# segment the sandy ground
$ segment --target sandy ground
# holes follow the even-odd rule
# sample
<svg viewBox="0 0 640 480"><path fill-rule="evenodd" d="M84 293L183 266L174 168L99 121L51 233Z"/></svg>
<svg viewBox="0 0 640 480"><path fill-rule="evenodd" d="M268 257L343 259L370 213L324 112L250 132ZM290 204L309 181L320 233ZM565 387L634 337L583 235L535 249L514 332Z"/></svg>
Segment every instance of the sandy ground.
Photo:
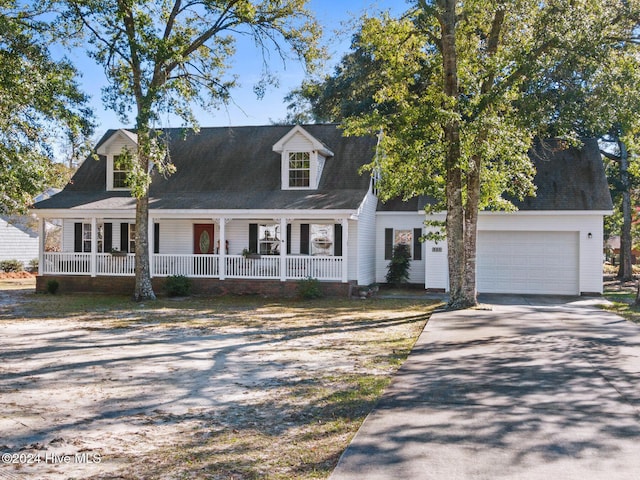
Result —
<svg viewBox="0 0 640 480"><path fill-rule="evenodd" d="M264 406L285 394L287 385L313 376L315 372L357 371L360 360L356 351L347 354L339 348L324 348L354 337L348 330L336 329L300 335L277 329L265 331L247 326L228 324L216 328L142 325L135 328L118 328L100 319L90 322L71 319L38 320L21 318L20 309L29 296L25 290L0 290L0 451L3 455L0 465L0 479L147 478L143 475L121 476L126 466L149 454L148 461L164 461L150 454L172 445L193 442L207 430L233 428L235 424L246 423L245 411L265 411ZM285 426L287 421L282 409L274 409L263 422Z"/></svg>

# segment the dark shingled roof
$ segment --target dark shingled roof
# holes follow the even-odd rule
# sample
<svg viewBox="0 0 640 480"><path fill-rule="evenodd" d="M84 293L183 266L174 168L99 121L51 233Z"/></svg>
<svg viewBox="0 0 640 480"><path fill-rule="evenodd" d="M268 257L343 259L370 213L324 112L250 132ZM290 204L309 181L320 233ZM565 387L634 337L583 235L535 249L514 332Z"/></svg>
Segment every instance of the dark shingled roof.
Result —
<svg viewBox="0 0 640 480"><path fill-rule="evenodd" d="M537 142L529 154L536 168L534 183L537 187L536 197L526 197L523 201L513 201L520 211L543 211L562 210L566 211L591 210L607 211L613 209L610 193L598 145L595 139L583 139L583 147L579 149L573 147L564 148L560 140L548 140ZM385 203L379 203L377 211L402 211L413 212L422 210L428 201L427 197L419 196L404 202L398 199L393 199Z"/></svg>
<svg viewBox="0 0 640 480"><path fill-rule="evenodd" d="M293 126L260 126L203 128L198 134L188 133L185 138L183 129L166 129L170 142L171 158L178 171L165 179L155 172L150 191L150 209L157 209L357 209L368 190L370 176L358 174L361 166L371 162L377 140L373 137L344 137L336 124L325 125L303 125L304 129L334 153L334 157L327 159L318 190L281 190L280 154L272 151L273 145L292 130ZM597 141L585 139L583 149L562 148L559 140L537 142L530 155L538 171L533 182L537 185L537 195L515 203L520 210L612 210L612 203ZM35 204L36 209L134 209L135 203L128 192L106 192L106 158L102 157L97 161L87 158L64 190L56 195ZM378 206L379 211L421 211L429 199L421 196L407 201L391 200ZM109 130L95 148L106 141L116 130Z"/></svg>
<svg viewBox="0 0 640 480"><path fill-rule="evenodd" d="M370 180L369 175L359 175L359 168L373 159L376 141L374 137L343 137L338 125L303 125L307 132L325 145L335 155L326 160L318 190L281 190L281 155L272 150L273 145L292 130L293 126L261 126L202 128L198 134L188 133L185 138L183 129L167 129L171 158L177 169L176 173L166 178L155 173L150 190L150 209L357 209L368 191ZM50 199L37 203L34 208L45 209L131 209L135 205L128 192L106 192L106 158L102 157L97 161L87 159L64 190ZM115 131L110 129L98 144L96 148L106 141Z"/></svg>

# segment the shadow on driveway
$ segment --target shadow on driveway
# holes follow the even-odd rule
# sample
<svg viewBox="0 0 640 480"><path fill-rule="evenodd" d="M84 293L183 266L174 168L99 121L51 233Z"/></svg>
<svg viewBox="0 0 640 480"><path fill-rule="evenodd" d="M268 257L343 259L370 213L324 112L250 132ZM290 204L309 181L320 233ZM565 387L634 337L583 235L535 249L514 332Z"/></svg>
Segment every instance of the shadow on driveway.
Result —
<svg viewBox="0 0 640 480"><path fill-rule="evenodd" d="M367 419L340 461L330 480L366 479L544 479L609 480L638 479L640 470L638 443L640 438L640 327L596 307L594 300L543 297L481 296L484 309L437 313L432 317L410 356L381 401Z"/></svg>

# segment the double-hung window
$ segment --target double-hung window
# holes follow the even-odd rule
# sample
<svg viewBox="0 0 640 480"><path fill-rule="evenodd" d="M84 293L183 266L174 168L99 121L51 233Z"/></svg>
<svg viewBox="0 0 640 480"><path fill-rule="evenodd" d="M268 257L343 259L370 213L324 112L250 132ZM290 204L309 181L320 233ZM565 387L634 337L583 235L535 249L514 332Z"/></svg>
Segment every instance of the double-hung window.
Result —
<svg viewBox="0 0 640 480"><path fill-rule="evenodd" d="M263 225L259 225L258 234L258 253L265 255L276 255L280 253L279 225L275 224Z"/></svg>
<svg viewBox="0 0 640 480"><path fill-rule="evenodd" d="M113 188L122 189L128 188L127 181L127 176L129 172L128 166L124 156L119 155L115 155L113 159Z"/></svg>
<svg viewBox="0 0 640 480"><path fill-rule="evenodd" d="M310 187L310 152L289 152L289 187L295 188L298 187Z"/></svg>
<svg viewBox="0 0 640 480"><path fill-rule="evenodd" d="M413 260L422 260L422 252L423 248L422 243L420 240L423 233L422 228L404 229L400 229L386 228L385 231L384 243L385 247L384 251L385 255L385 259L390 260L393 254L393 249L398 245L402 244L406 245Z"/></svg>
<svg viewBox="0 0 640 480"><path fill-rule="evenodd" d="M334 243L334 224L310 224L310 249L311 255L327 255L329 256L333 255Z"/></svg>
<svg viewBox="0 0 640 480"><path fill-rule="evenodd" d="M88 253L92 251L91 249L92 243L92 225L89 223L82 223L82 252ZM97 253L104 253L104 224L97 224Z"/></svg>

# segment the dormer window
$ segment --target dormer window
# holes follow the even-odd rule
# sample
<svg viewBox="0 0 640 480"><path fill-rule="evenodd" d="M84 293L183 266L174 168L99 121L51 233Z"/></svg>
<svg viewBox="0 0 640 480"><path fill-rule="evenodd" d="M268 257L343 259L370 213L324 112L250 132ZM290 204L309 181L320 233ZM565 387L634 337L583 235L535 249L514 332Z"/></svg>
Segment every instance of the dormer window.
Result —
<svg viewBox="0 0 640 480"><path fill-rule="evenodd" d="M129 172L128 166L124 156L120 155L114 155L113 160L113 189L127 189L128 187L126 179Z"/></svg>
<svg viewBox="0 0 640 480"><path fill-rule="evenodd" d="M293 188L300 187L309 187L311 175L310 156L310 152L289 152L289 187Z"/></svg>
<svg viewBox="0 0 640 480"><path fill-rule="evenodd" d="M328 158L335 156L321 141L315 138L299 125L293 128L273 146L273 151L281 155L281 189L286 190L306 189L310 190L319 188L324 166Z"/></svg>
<svg viewBox="0 0 640 480"><path fill-rule="evenodd" d="M99 155L106 157L106 191L119 190L130 190L127 179L132 167L131 159L137 150L137 135L130 131L122 129L110 134L96 149Z"/></svg>

